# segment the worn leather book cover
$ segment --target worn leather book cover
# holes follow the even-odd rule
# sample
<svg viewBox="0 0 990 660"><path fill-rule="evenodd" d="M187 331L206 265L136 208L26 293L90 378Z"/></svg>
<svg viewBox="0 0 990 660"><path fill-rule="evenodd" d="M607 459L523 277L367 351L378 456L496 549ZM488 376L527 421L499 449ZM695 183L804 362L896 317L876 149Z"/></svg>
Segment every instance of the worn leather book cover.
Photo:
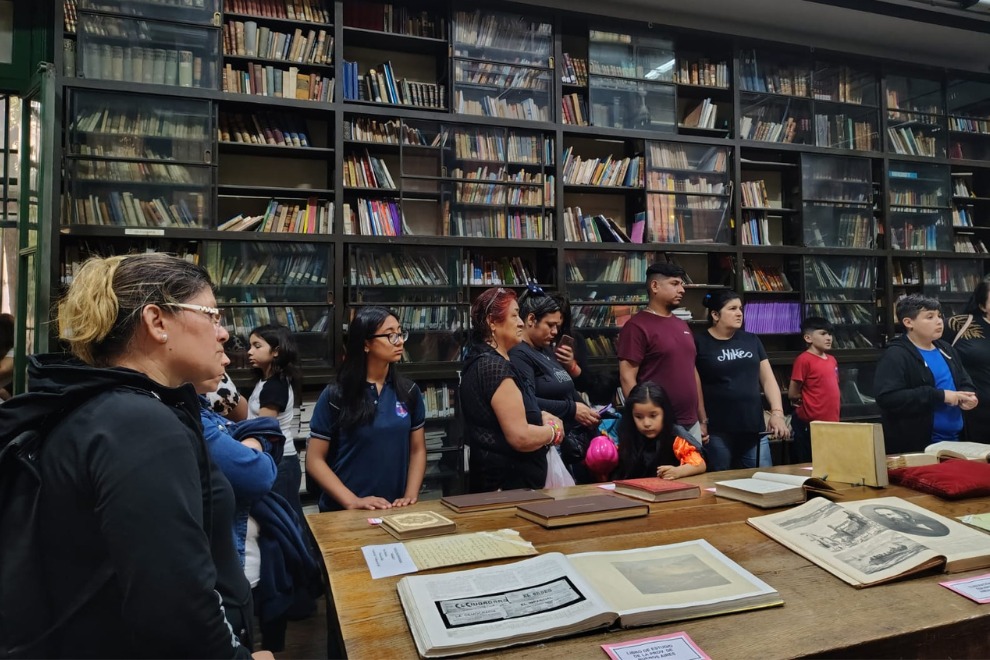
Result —
<svg viewBox="0 0 990 660"><path fill-rule="evenodd" d="M700 497L700 486L680 481L663 479L658 477L648 477L635 479L615 480L615 493L634 497L652 502L661 502L695 498Z"/></svg>
<svg viewBox="0 0 990 660"><path fill-rule="evenodd" d="M443 497L440 502L458 513L472 511L482 511L514 507L521 503L554 500L551 496L541 491L529 489L515 489L513 490L498 491Z"/></svg>
<svg viewBox="0 0 990 660"><path fill-rule="evenodd" d="M517 506L517 515L548 528L552 528L596 522L645 516L649 514L649 505L609 494L561 499L548 502L538 502Z"/></svg>
<svg viewBox="0 0 990 660"><path fill-rule="evenodd" d="M382 517L381 527L400 540L404 540L453 533L455 529L455 523L448 518L438 513L431 511L419 511L415 512L405 512Z"/></svg>

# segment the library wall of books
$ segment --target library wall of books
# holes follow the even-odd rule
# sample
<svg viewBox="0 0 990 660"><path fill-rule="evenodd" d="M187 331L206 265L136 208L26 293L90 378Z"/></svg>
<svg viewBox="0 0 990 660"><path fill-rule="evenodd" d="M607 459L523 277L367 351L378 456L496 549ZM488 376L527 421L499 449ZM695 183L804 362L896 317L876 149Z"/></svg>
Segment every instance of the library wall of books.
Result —
<svg viewBox="0 0 990 660"><path fill-rule="evenodd" d="M62 170L55 178L62 203L53 236L53 286L66 284L87 255L151 250L172 252L204 265L215 278L230 333L234 378L246 378L246 334L257 324L277 320L297 335L311 399L339 365L347 319L363 304L391 306L410 333L403 368L428 392L430 468L447 479L462 470L456 387L471 302L485 287L538 285L569 295L574 321L595 370L616 379L615 342L622 324L645 303L644 272L652 261L676 261L689 275L683 315L701 325L705 292L727 286L743 294L747 328L759 333L781 375L804 345L797 331L803 316L824 316L836 325L834 349L842 370L844 419L875 417L870 390L876 354L895 329L891 311L897 296L920 291L939 297L949 314L955 314L986 270L990 209L990 78L869 58L647 24L503 3L495 7L459 3L302 0L65 0L58 83L65 110L59 119Z"/></svg>

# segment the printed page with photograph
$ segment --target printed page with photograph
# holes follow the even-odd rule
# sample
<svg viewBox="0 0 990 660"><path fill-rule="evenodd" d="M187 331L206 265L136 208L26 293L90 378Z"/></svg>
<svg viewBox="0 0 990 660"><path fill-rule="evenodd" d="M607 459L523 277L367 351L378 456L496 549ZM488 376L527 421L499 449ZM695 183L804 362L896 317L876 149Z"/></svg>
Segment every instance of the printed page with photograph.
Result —
<svg viewBox="0 0 990 660"><path fill-rule="evenodd" d="M875 521L852 508L830 502L821 498L815 498L795 508L782 512L748 519L748 523L770 537L856 587L865 587L898 579L905 576L944 565L945 557L913 539ZM862 506L879 500L869 500L855 503ZM901 502L899 498L882 498Z"/></svg>

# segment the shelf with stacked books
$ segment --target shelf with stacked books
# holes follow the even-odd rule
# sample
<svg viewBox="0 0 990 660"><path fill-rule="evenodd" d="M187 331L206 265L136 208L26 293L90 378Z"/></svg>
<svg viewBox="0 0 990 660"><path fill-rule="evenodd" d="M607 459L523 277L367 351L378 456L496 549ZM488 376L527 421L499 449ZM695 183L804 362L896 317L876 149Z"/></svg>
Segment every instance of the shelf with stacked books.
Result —
<svg viewBox="0 0 990 660"><path fill-rule="evenodd" d="M800 204L798 199L799 183L799 157L796 153L744 148L741 152L739 190L740 215L736 227L736 244L746 246L749 251L755 248L767 248L771 251L779 251L782 247L802 245L799 220Z"/></svg>
<svg viewBox="0 0 990 660"><path fill-rule="evenodd" d="M646 219L644 189L645 177L645 143L641 140L617 140L565 135L563 146L563 165L560 172L563 182L564 205L562 235L566 242L642 243L646 240L645 227Z"/></svg>
<svg viewBox="0 0 990 660"><path fill-rule="evenodd" d="M305 367L323 367L333 365L330 347L332 320L332 253L327 245L307 242L227 241L204 241L201 249L200 262L208 271L216 285L217 302L222 311L230 337L226 348L234 369L246 367L249 334L253 328L266 323L279 323L288 327L296 339L301 364Z"/></svg>
<svg viewBox="0 0 990 660"><path fill-rule="evenodd" d="M678 133L683 134L726 138L731 137L733 125L732 62L732 51L730 43L717 40L706 40L704 53L697 50L694 38L683 38L677 40L673 79L676 85Z"/></svg>
<svg viewBox="0 0 990 660"><path fill-rule="evenodd" d="M215 177L213 158L212 104L208 101L155 97L131 94L69 89L68 93L63 186L64 205L63 224L158 228L166 227L207 228L212 226L213 211L211 198Z"/></svg>
<svg viewBox="0 0 990 660"><path fill-rule="evenodd" d="M816 143L812 125L813 113L811 98L812 84L811 65L806 56L777 52L771 53L764 50L746 49L739 55L740 109L738 136L744 140L810 145Z"/></svg>
<svg viewBox="0 0 990 660"><path fill-rule="evenodd" d="M951 251L953 246L951 225L950 192L950 170L948 165L889 161L887 174L888 204L887 220L889 227L890 248L896 250Z"/></svg>
<svg viewBox="0 0 990 660"><path fill-rule="evenodd" d="M654 141L649 141L646 146L646 209L645 242L684 244L715 243L727 244L731 242L730 211L732 195L732 186L729 174L731 163L731 151L729 147Z"/></svg>
<svg viewBox="0 0 990 660"><path fill-rule="evenodd" d="M200 263L201 242L197 240L162 238L111 236L91 237L66 234L60 242L59 269L59 284L63 287L68 287L86 260L92 257L107 257L134 253L157 252L168 253L195 263Z"/></svg>
<svg viewBox="0 0 990 660"><path fill-rule="evenodd" d="M281 156L306 159L332 159L334 151L331 139L332 127L325 114L263 109L224 101L221 105L218 118L217 145L221 160L227 155L252 155Z"/></svg>
<svg viewBox="0 0 990 660"><path fill-rule="evenodd" d="M422 393L426 412L425 434L426 454L426 469L420 493L420 499L436 499L443 496L461 493L465 490L462 482L464 453L463 448L463 432L458 414L458 382L454 380L421 379L417 377L416 381Z"/></svg>
<svg viewBox="0 0 990 660"><path fill-rule="evenodd" d="M833 350L867 349L879 346L879 323L878 260L874 257L808 255L803 258L804 316L821 316L833 325Z"/></svg>
<svg viewBox="0 0 990 660"><path fill-rule="evenodd" d="M947 81L948 155L950 159L977 161L990 161L990 83L970 80L951 79Z"/></svg>
<svg viewBox="0 0 990 660"><path fill-rule="evenodd" d="M844 64L816 61L812 74L812 93L814 100L816 146L861 151L876 151L880 150L879 133L879 84L876 72Z"/></svg>
<svg viewBox="0 0 990 660"><path fill-rule="evenodd" d="M944 98L942 92L942 84L939 80L888 74L886 78L887 122L887 152L902 155L941 158L946 158L946 122Z"/></svg>
<svg viewBox="0 0 990 660"><path fill-rule="evenodd" d="M952 220L954 248L956 253L986 254L990 228L986 218L990 212L990 170L981 168L970 168L962 169L955 164L951 173L952 193Z"/></svg>
<svg viewBox="0 0 990 660"><path fill-rule="evenodd" d="M665 35L590 29L588 33L588 108L591 125L624 129L640 129L655 132L676 133L678 122L674 73L674 41Z"/></svg>
<svg viewBox="0 0 990 660"><path fill-rule="evenodd" d="M444 56L448 50L447 16L426 4L406 6L395 3L373 2L356 3L346 3L343 8L344 43L359 43L366 47L391 50L398 49L407 49L413 52L434 52Z"/></svg>
<svg viewBox="0 0 990 660"><path fill-rule="evenodd" d="M803 244L808 247L820 247L854 249L875 249L879 247L878 224L874 215L873 183L872 162L867 158L811 154L801 154L802 183L801 187Z"/></svg>
<svg viewBox="0 0 990 660"><path fill-rule="evenodd" d="M921 293L938 299L942 304L944 317L961 313L966 302L982 278L984 271L984 263L978 259L921 259Z"/></svg>
<svg viewBox="0 0 990 660"><path fill-rule="evenodd" d="M76 55L76 72L79 77L96 80L208 89L218 89L219 32L217 28L175 24L149 20L90 13L79 8L78 17L78 41Z"/></svg>
<svg viewBox="0 0 990 660"><path fill-rule="evenodd" d="M328 25L332 23L333 15L333 8L331 4L322 0L224 0L225 17L233 16L263 21L267 23L308 24L317 24ZM190 0L196 2L200 0Z"/></svg>
<svg viewBox="0 0 990 660"><path fill-rule="evenodd" d="M73 17L77 11L90 11L149 19L153 19L203 25L213 25L215 15L219 8L219 0L73 0L65 5L71 7Z"/></svg>
<svg viewBox="0 0 990 660"><path fill-rule="evenodd" d="M766 350L772 354L788 353L801 349L799 333L801 314L801 265L799 257L769 252L756 252L748 251L743 253L738 269L744 307L744 322L747 330L759 334Z"/></svg>
<svg viewBox="0 0 990 660"><path fill-rule="evenodd" d="M345 266L347 277L347 297L350 314L364 305L380 305L389 308L397 317L403 329L410 333L403 346L405 362L440 363L460 360L469 325L461 262L461 249L457 247L424 247L350 244L347 250Z"/></svg>
<svg viewBox="0 0 990 660"><path fill-rule="evenodd" d="M555 116L551 100L554 96L553 44L554 38L552 21L540 17L495 11L460 11L454 11L452 23L452 108L455 113L545 122L552 121Z"/></svg>

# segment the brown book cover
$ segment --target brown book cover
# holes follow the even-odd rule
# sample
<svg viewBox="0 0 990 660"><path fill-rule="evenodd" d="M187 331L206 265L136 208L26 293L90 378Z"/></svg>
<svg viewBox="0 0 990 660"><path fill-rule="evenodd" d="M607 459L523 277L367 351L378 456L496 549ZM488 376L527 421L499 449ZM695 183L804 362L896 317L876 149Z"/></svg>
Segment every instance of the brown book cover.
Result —
<svg viewBox="0 0 990 660"><path fill-rule="evenodd" d="M382 517L381 527L398 539L403 540L454 533L456 526L454 522L441 514L431 511L418 511L416 512L405 512Z"/></svg>
<svg viewBox="0 0 990 660"><path fill-rule="evenodd" d="M516 489L510 490L480 493L443 497L440 502L457 513L466 512L491 510L514 507L519 504L524 503L553 500L551 496L541 491L529 489Z"/></svg>
<svg viewBox="0 0 990 660"><path fill-rule="evenodd" d="M664 479L657 477L622 480L615 480L615 493L629 496L652 502L661 502L695 498L700 497L700 486L684 482Z"/></svg>
<svg viewBox="0 0 990 660"><path fill-rule="evenodd" d="M645 516L649 514L649 505L608 494L604 494L519 505L515 514L548 528L552 528L596 522Z"/></svg>

